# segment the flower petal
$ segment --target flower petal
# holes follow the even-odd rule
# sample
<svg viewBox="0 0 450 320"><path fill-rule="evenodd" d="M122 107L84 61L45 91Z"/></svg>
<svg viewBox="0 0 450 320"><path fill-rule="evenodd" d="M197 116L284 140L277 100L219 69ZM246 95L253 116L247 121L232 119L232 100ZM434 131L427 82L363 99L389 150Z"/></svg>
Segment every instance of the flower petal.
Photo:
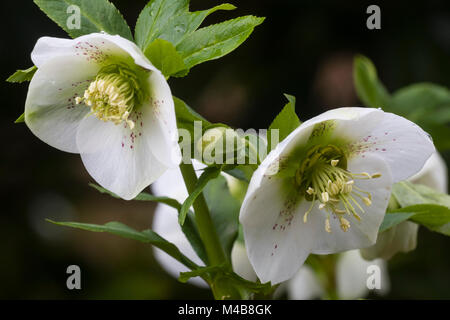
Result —
<svg viewBox="0 0 450 320"><path fill-rule="evenodd" d="M290 279L298 270L309 254L315 240L315 230L308 225L303 223L301 216L293 212L294 208L282 193L282 181L274 178L272 182L263 184L251 194L247 194L240 211L240 220L243 226L245 242L250 261L257 275L262 282L270 281L274 284ZM305 201L301 201L295 211L306 212L309 204Z"/></svg>
<svg viewBox="0 0 450 320"><path fill-rule="evenodd" d="M162 175L168 166L162 163L153 155L153 146L150 139L151 131L150 124L151 110L144 109L137 113L132 115L133 120L139 124L132 130L125 124L116 125L111 122L104 122L99 120L94 116L88 116L80 124L77 134L77 145L84 164L91 176L103 187L115 193L124 199L128 200L133 198L146 187Z"/></svg>
<svg viewBox="0 0 450 320"><path fill-rule="evenodd" d="M231 258L233 270L234 272L243 278L250 281L256 281L256 275L247 255L246 249L243 243L242 243L237 240L234 244L231 253Z"/></svg>
<svg viewBox="0 0 450 320"><path fill-rule="evenodd" d="M154 156L168 167L177 167L181 160L181 152L178 143L178 135L174 105L170 89L164 77L158 72L152 72L149 78L150 94L150 102L142 107L153 110L149 115L149 140L153 147Z"/></svg>
<svg viewBox="0 0 450 320"><path fill-rule="evenodd" d="M54 58L64 56L78 56L84 59L88 62L100 64L112 57L120 57L124 58L131 57L136 65L138 65L148 70L159 72L151 63L134 43L117 35L113 36L105 33L93 33L73 39L65 39L49 37L43 37L38 40L31 55L32 61L39 68L48 61L52 61Z"/></svg>
<svg viewBox="0 0 450 320"><path fill-rule="evenodd" d="M312 269L308 266L304 264L292 279L287 282L287 294L289 299L296 300L308 300L318 298L324 295L324 291L316 275Z"/></svg>
<svg viewBox="0 0 450 320"><path fill-rule="evenodd" d="M75 101L76 97L82 96L85 90L98 71L98 67L94 64L90 64L80 57L66 56L54 58L51 62L41 65L33 77L30 84L25 105L25 122L32 132L39 138L48 144L63 151L77 153L78 149L76 145L76 132L80 122L90 110L83 104L77 105Z"/></svg>
<svg viewBox="0 0 450 320"><path fill-rule="evenodd" d="M425 185L438 191L444 193L448 193L448 180L447 167L445 162L438 152L435 152L426 162L423 168L416 174L408 179L411 183L421 184Z"/></svg>
<svg viewBox="0 0 450 320"><path fill-rule="evenodd" d="M361 142L367 146L364 153L372 153L380 155L386 161L390 168L392 173L394 183L404 180L416 173L422 168L429 157L435 152L435 148L429 135L418 126L412 122L404 118L391 113L384 113L383 119L371 133Z"/></svg>
<svg viewBox="0 0 450 320"><path fill-rule="evenodd" d="M331 233L326 232L324 227L325 212L317 209L312 211L309 215L307 224L311 223L310 227L316 230L314 246L312 253L319 254L327 254L367 247L374 244L376 241L379 228L383 220L391 193L392 179L390 171L386 163L379 157L375 155L371 155L364 158L355 158L351 159L348 165L348 170L353 173L367 172L372 173L380 173L382 177L366 180L355 180L355 186L363 190L370 192L372 199L372 204L368 207L358 197L354 198L365 211L364 213L357 212L361 218L359 222L354 216L346 215L345 217L350 223L350 229L346 232L341 231L339 220L330 216Z"/></svg>
<svg viewBox="0 0 450 320"><path fill-rule="evenodd" d="M340 255L336 267L336 278L337 292L340 299L352 299L363 298L370 292L367 286L368 272L368 267L375 265L379 267L381 279L380 288L375 291L384 294L388 292L390 285L389 276L386 263L383 259L378 259L371 261L367 261L362 258L358 250L351 250Z"/></svg>

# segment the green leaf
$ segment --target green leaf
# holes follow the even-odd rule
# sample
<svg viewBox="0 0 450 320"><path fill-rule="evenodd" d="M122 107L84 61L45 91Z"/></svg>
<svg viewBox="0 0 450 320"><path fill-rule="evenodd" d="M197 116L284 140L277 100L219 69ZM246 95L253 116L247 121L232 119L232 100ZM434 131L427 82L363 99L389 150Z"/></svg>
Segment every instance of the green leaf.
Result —
<svg viewBox="0 0 450 320"><path fill-rule="evenodd" d="M161 71L166 78L180 71L185 69L185 65L181 56L177 52L174 46L169 42L165 40L161 39L157 39L150 44L147 48L145 52L146 57L150 60L155 67Z"/></svg>
<svg viewBox="0 0 450 320"><path fill-rule="evenodd" d="M402 208L409 206L421 204L435 204L445 206L450 208L450 196L446 194L438 192L433 189L423 185L417 184L412 183L407 181L397 183L393 185L392 194L395 198Z"/></svg>
<svg viewBox="0 0 450 320"><path fill-rule="evenodd" d="M203 191L207 205L210 209L211 216L223 248L228 257L230 257L232 248L238 234L239 226L239 219L240 203L231 193L226 178L220 175L218 177L211 180L209 182L206 186Z"/></svg>
<svg viewBox="0 0 450 320"><path fill-rule="evenodd" d="M353 71L353 76L355 88L358 96L363 103L367 106L377 108L384 108L389 102L389 94L382 83L379 81L376 69L372 62L366 57L361 55L357 55L354 60Z"/></svg>
<svg viewBox="0 0 450 320"><path fill-rule="evenodd" d="M176 47L177 50L183 58L187 69L206 61L217 59L231 52L244 42L252 32L254 28L263 22L264 18L252 16L245 16L230 20L217 24L202 28L186 36Z"/></svg>
<svg viewBox="0 0 450 320"><path fill-rule="evenodd" d="M271 130L278 130L279 134L279 141L281 141L287 137L290 133L298 127L301 123L295 111L295 105L296 101L295 97L287 94L284 95L289 101L282 110L276 117L271 124L268 131L267 136L268 143L267 144L268 152L270 152L275 146L272 147L272 143L271 136L272 138Z"/></svg>
<svg viewBox="0 0 450 320"><path fill-rule="evenodd" d="M401 208L387 214L379 231L384 231L407 219L425 226L429 229L446 235L450 235L450 196L446 194L440 193L430 188L425 186L404 181L397 183L393 186L392 194L399 204Z"/></svg>
<svg viewBox="0 0 450 320"><path fill-rule="evenodd" d="M92 33L103 31L112 35L119 35L130 40L133 40L132 34L128 25L123 17L113 4L107 0L33 0L43 12L44 12L73 38ZM79 7L81 16L80 25L80 29L69 29L68 20L74 13L67 9L73 5Z"/></svg>
<svg viewBox="0 0 450 320"><path fill-rule="evenodd" d="M129 239L151 244L162 250L191 269L195 269L199 267L193 262L181 253L177 247L160 236L151 230L138 231L126 225L119 222L109 222L103 225L81 223L75 222L57 222L47 219L47 221L57 225L75 228L95 232L104 232L120 236Z"/></svg>
<svg viewBox="0 0 450 320"><path fill-rule="evenodd" d="M178 128L188 129L193 139L194 137L194 121L198 121L202 122L202 128L204 129L212 125L211 123L204 118L199 114L191 108L183 101L179 98L173 97L175 106L175 110L177 119L177 124Z"/></svg>
<svg viewBox="0 0 450 320"><path fill-rule="evenodd" d="M432 136L435 144L438 149L443 150L450 149L450 141L448 138L450 135L450 91L445 87L429 83L418 83L400 89L393 94L391 103L389 105L389 111L403 116L416 123Z"/></svg>
<svg viewBox="0 0 450 320"><path fill-rule="evenodd" d="M199 276L206 280L210 285L210 286L215 288L215 299L223 299L237 297L245 300L252 299L255 295L268 296L273 293L277 286L272 286L270 282L263 284L246 280L230 270L229 265L221 265L215 266L201 267L189 272L181 272L179 279L180 282L187 282L190 278Z"/></svg>
<svg viewBox="0 0 450 320"><path fill-rule="evenodd" d="M29 68L24 70L18 70L6 80L7 82L16 83L21 83L27 81L31 81L32 78L37 70L37 66L33 66Z"/></svg>
<svg viewBox="0 0 450 320"><path fill-rule="evenodd" d="M196 185L194 190L188 197L184 202L181 208L179 216L179 221L180 225L183 225L185 221L186 215L189 209L192 205L197 197L201 194L204 188L205 188L209 181L217 177L221 173L221 169L217 167L207 167L204 171L199 178Z"/></svg>
<svg viewBox="0 0 450 320"><path fill-rule="evenodd" d="M195 31L209 14L219 10L232 10L236 8L230 4L222 4L207 10L193 12L189 12L189 0L151 0L141 12L136 24L135 35L136 41L139 47L145 52L152 42L158 38L166 40L170 42L175 46L187 35Z"/></svg>
<svg viewBox="0 0 450 320"><path fill-rule="evenodd" d="M194 220L193 212L189 210L185 223L181 227L183 232L190 243L194 250L202 261L206 264L208 264L208 260L205 248L202 242L200 237L196 226ZM150 201L162 203L167 205L175 209L180 212L182 205L176 200L172 198L166 197L159 197L143 192L141 192L138 196L133 199L139 201ZM107 194L115 198L120 199L120 197L106 189L102 187L95 184L88 184L97 190L102 193Z"/></svg>
<svg viewBox="0 0 450 320"><path fill-rule="evenodd" d="M395 212L391 213L387 212L385 216L383 221L379 229L379 232L383 232L397 225L402 222L407 220L412 217L415 213L413 212Z"/></svg>

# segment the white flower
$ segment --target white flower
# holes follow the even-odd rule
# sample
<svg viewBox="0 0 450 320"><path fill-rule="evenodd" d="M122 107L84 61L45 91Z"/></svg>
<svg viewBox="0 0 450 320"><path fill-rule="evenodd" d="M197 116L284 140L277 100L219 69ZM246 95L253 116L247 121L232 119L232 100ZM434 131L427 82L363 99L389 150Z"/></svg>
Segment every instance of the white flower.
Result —
<svg viewBox="0 0 450 320"><path fill-rule="evenodd" d="M358 250L350 250L339 255L335 270L336 288L337 294L340 299L352 299L363 298L369 294L369 290L367 286L367 280L370 275L367 271L369 266L374 265L379 266L381 278L380 289L374 289L374 293L383 294L388 293L390 286L389 276L386 263L383 259L378 259L371 261L367 261L362 258ZM286 283L287 287L287 294L289 299L300 300L304 300L325 297L325 290L323 284L320 279L308 265L303 265L293 278Z"/></svg>
<svg viewBox="0 0 450 320"><path fill-rule="evenodd" d="M181 228L178 222L178 213L176 209L163 204L158 204L154 212L152 229L160 235L177 246L184 255L199 265L204 265L190 245ZM160 196L167 196L175 199L182 203L187 198L188 194L179 168L175 168L166 171L151 187L154 194ZM256 275L253 270L247 257L244 245L236 240L231 253L231 257L233 269L237 274L246 279L252 281L256 280ZM157 260L169 274L177 278L181 272L189 271L188 268L168 255L163 251L158 249L154 249L155 256ZM189 283L202 287L207 287L206 281L198 277L188 279ZM232 192L237 188L236 179L223 173ZM206 167L197 161L193 160L194 168L200 173L199 169Z"/></svg>
<svg viewBox="0 0 450 320"><path fill-rule="evenodd" d="M274 284L287 280L295 274L310 253L327 254L370 246L376 242L378 230L384 216L393 183L406 179L420 170L428 158L434 151L434 147L428 135L415 124L403 118L377 109L365 108L341 108L326 112L304 123L296 129L270 153L255 172L252 178L240 212L240 220L243 226L245 241L249 258L261 282L270 281Z"/></svg>
<svg viewBox="0 0 450 320"><path fill-rule="evenodd" d="M103 33L93 33L73 40L45 37L39 39L31 55L32 60L38 69L30 84L25 107L25 122L33 133L42 140L52 146L66 152L79 153L86 168L90 174L100 185L126 199L132 199L144 188L154 181L168 168L176 166L180 161L174 105L170 89L163 75L148 60L135 44L119 36L113 36Z"/></svg>
<svg viewBox="0 0 450 320"><path fill-rule="evenodd" d="M415 222L405 221L386 231L379 234L376 244L367 248L361 249L361 254L364 258L369 260L377 258L389 259L393 257L396 253L401 252L405 253L414 250L417 244L418 226ZM422 184L434 189L439 192L447 193L447 168L445 162L437 151L427 161L422 169L408 180L413 183Z"/></svg>

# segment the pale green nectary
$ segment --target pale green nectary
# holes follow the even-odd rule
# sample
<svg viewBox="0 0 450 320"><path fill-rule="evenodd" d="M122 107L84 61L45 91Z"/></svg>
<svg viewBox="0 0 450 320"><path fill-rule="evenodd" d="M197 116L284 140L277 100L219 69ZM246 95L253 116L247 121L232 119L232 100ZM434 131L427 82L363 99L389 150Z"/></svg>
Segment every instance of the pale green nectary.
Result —
<svg viewBox="0 0 450 320"><path fill-rule="evenodd" d="M114 36L103 33L93 33L73 40L45 37L39 39L31 55L32 60L38 69L30 84L25 107L25 122L33 133L47 144L66 152L79 153L86 168L91 175L99 184L125 199L132 199L144 188L154 181L167 169L178 165L180 158L174 105L170 89L163 75L151 63L134 43L119 36Z"/></svg>
<svg viewBox="0 0 450 320"><path fill-rule="evenodd" d="M365 108L341 108L328 111L304 123L296 129L271 152L254 173L241 209L240 216L249 258L259 278L264 282L279 283L292 277L310 254L327 254L367 247L374 244L387 207L393 183L406 179L416 173L434 151L433 143L427 134L419 127L406 119L377 109Z"/></svg>

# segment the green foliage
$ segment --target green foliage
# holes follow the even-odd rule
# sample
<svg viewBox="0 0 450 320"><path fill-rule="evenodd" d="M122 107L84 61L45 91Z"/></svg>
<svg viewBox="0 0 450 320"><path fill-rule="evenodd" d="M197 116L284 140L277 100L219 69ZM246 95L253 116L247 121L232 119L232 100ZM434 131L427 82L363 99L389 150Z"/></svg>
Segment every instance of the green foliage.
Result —
<svg viewBox="0 0 450 320"><path fill-rule="evenodd" d="M92 33L103 31L112 35L119 35L130 40L133 40L132 34L129 27L123 17L113 4L106 0L33 0L43 12L44 12L73 38ZM71 14L67 12L70 5L75 5L80 8L81 20L80 29L70 29L67 25L67 21Z"/></svg>
<svg viewBox="0 0 450 320"><path fill-rule="evenodd" d="M217 24L202 28L187 36L177 45L177 49L183 58L187 68L188 69L203 62L219 58L229 53L235 49L247 39L249 35L253 32L254 28L263 22L264 18L249 16L245 16Z"/></svg>
<svg viewBox="0 0 450 320"><path fill-rule="evenodd" d="M279 141L283 140L294 130L298 127L301 123L295 111L295 105L296 101L295 97L287 94L285 96L289 101L284 107L280 113L278 114L269 127L267 135L268 147L268 151L272 151L271 130L279 130Z"/></svg>
<svg viewBox="0 0 450 320"><path fill-rule="evenodd" d="M21 83L27 81L31 81L32 78L37 70L37 66L33 66L29 68L24 70L18 70L6 80L7 82L14 83Z"/></svg>
<svg viewBox="0 0 450 320"><path fill-rule="evenodd" d="M381 107L385 111L394 113L404 117L414 122L420 126L432 136L436 147L440 150L446 150L450 149L450 128L448 125L450 122L450 91L445 87L429 83L418 83L402 88L395 92L390 96L378 78L374 64L367 57L361 56L356 56L354 62L354 82L357 94L363 103L367 106L376 108Z"/></svg>
<svg viewBox="0 0 450 320"><path fill-rule="evenodd" d="M162 250L191 269L195 269L199 267L193 262L181 253L177 247L154 232L150 230L138 231L126 225L119 222L109 222L103 225L81 223L75 222L57 222L47 219L47 221L57 225L90 231L95 232L105 232L129 239L151 244Z"/></svg>
<svg viewBox="0 0 450 320"><path fill-rule="evenodd" d="M21 123L25 122L25 113L23 113L13 122L16 123Z"/></svg>
<svg viewBox="0 0 450 320"><path fill-rule="evenodd" d="M401 208L387 213L380 229L380 232L385 231L405 220L410 220L424 226L433 231L441 233L446 235L450 235L450 196L436 191L423 185L413 184L409 182L401 182L394 185L392 194L399 204Z"/></svg>
<svg viewBox="0 0 450 320"><path fill-rule="evenodd" d="M209 14L219 10L232 10L236 8L230 4L222 4L207 10L193 12L189 12L189 0L151 0L141 12L136 24L135 35L136 41L139 47L146 51L147 47L155 40L159 38L169 41L175 46L179 43L189 34L195 31Z"/></svg>
<svg viewBox="0 0 450 320"><path fill-rule="evenodd" d="M157 39L162 39L171 43L183 60L185 67L172 75L177 76L185 76L192 67L203 62L219 58L229 53L239 46L264 19L250 16L241 17L210 26L198 29L208 15L219 10L232 10L236 8L232 5L225 3L206 10L189 12L189 0L151 0L142 11L136 24L135 37L138 45L152 62L152 57L148 55L148 50Z"/></svg>
<svg viewBox="0 0 450 320"><path fill-rule="evenodd" d="M206 280L214 290L216 300L217 299L251 299L255 297L265 297L271 295L276 288L269 283L262 284L257 282L252 282L245 279L230 270L229 265L221 265L215 266L202 267L189 272L181 272L179 279L180 282L187 282L190 278L199 276Z"/></svg>
<svg viewBox="0 0 450 320"><path fill-rule="evenodd" d="M185 65L181 56L177 52L175 47L169 42L165 40L161 39L155 39L146 49L145 54L155 67L161 71L166 78L181 71L181 70L185 69Z"/></svg>
<svg viewBox="0 0 450 320"><path fill-rule="evenodd" d="M204 129L212 125L211 123L204 118L187 105L185 102L178 98L173 97L175 106L175 110L177 119L177 127L185 129L189 131L192 141L192 145L199 137L194 137L194 121L198 121L202 122L202 128Z"/></svg>
<svg viewBox="0 0 450 320"><path fill-rule="evenodd" d="M189 211L186 218L185 223L181 227L181 228L187 239L201 260L206 264L208 263L206 252L203 244L200 238L197 228L195 224L193 212ZM175 209L180 212L182 205L176 200L172 198L166 197L159 197L143 192L142 192L132 200L137 201L150 201L162 203L171 207ZM102 187L95 184L91 184L89 185L102 193L107 194L115 198L120 199L120 197L106 189Z"/></svg>
<svg viewBox="0 0 450 320"><path fill-rule="evenodd" d="M203 192L212 217L213 223L219 236L220 241L224 249L227 256L230 257L232 248L235 240L238 234L239 224L239 220L240 202L231 195L226 178L220 175L217 177L209 181Z"/></svg>
<svg viewBox="0 0 450 320"><path fill-rule="evenodd" d="M183 225L186 217L186 215L189 209L193 204L195 200L202 192L210 180L215 179L220 173L222 169L215 167L207 167L204 171L199 178L195 187L194 191L190 193L188 197L184 202L180 210L179 221L180 225Z"/></svg>
<svg viewBox="0 0 450 320"><path fill-rule="evenodd" d="M378 108L384 108L388 102L389 98L389 95L383 84L379 81L376 69L372 62L366 57L361 55L357 55L354 60L353 75L355 88L358 95L362 102L367 106Z"/></svg>

